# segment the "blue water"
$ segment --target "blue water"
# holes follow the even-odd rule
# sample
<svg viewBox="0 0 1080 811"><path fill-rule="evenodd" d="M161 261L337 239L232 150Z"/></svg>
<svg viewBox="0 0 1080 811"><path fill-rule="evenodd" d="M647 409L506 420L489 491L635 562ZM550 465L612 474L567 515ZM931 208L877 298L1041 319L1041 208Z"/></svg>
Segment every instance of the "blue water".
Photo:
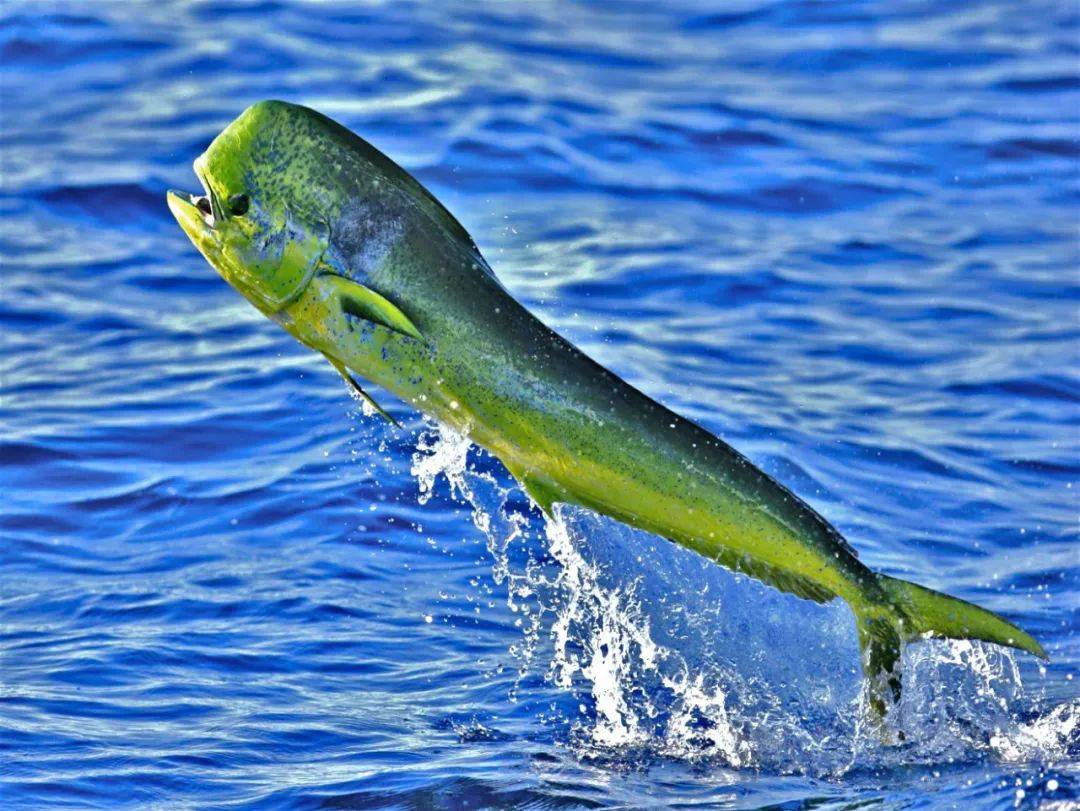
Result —
<svg viewBox="0 0 1080 811"><path fill-rule="evenodd" d="M553 808L695 806L798 808L1067 808L1080 797L1078 474L1080 398L1080 93L1078 15L1075 3L830 2L461 4L7 3L0 8L0 257L0 803L6 808ZM196 188L190 162L246 104L269 96L309 104L342 121L416 174L468 227L507 288L549 324L636 386L723 436L837 523L873 567L976 601L1015 620L1045 643L1049 664L980 644L929 642L908 648L906 699L893 716L908 742L885 748L860 723L855 627L844 605L816 606L739 579L657 539L571 509L547 526L497 464L378 392L406 431L366 416L331 369L247 305L199 257L165 209L166 187Z"/></svg>

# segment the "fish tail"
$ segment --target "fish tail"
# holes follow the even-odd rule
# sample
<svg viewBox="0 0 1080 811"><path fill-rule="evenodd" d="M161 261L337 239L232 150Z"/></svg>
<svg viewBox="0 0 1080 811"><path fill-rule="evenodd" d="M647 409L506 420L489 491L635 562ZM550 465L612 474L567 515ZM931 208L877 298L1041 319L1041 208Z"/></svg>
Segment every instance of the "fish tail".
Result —
<svg viewBox="0 0 1080 811"><path fill-rule="evenodd" d="M1046 652L1034 638L1016 626L995 614L966 601L905 581L883 575L877 575L878 582L887 599L887 604L868 602L855 608L863 669L866 680L871 711L878 719L883 718L889 705L898 702L901 692L900 658L904 643L928 636L955 639L977 639L1026 651L1043 659L1047 658Z"/></svg>
<svg viewBox="0 0 1080 811"><path fill-rule="evenodd" d="M901 660L902 648L905 641L903 617L892 605L876 603L867 603L854 607L864 676L864 685L872 718L878 723L884 718L889 707L898 703L901 695Z"/></svg>

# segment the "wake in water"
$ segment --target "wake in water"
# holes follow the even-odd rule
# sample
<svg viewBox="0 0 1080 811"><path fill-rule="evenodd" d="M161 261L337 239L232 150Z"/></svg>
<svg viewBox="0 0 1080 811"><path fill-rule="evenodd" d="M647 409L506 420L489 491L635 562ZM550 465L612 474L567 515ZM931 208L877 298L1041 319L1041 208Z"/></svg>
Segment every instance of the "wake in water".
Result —
<svg viewBox="0 0 1080 811"><path fill-rule="evenodd" d="M569 743L583 756L605 759L642 751L688 760L707 760L730 766L837 776L862 768L968 760L987 755L1010 761L1051 761L1078 753L1080 703L1064 704L1041 713L1042 695L1025 689L1011 650L972 641L932 640L906 647L904 654L905 691L887 721L905 737L903 746L883 746L876 732L866 727L854 621L841 603L820 607L741 578L665 541L578 508L559 504L551 520L531 508L518 485L470 463L471 442L443 425L420 436L412 467L424 503L432 496L440 476L447 480L452 496L470 504L474 523L486 536L496 582L506 585L508 606L518 617L523 639L511 649L519 664L519 680L537 669L579 703L579 713L567 722Z"/></svg>

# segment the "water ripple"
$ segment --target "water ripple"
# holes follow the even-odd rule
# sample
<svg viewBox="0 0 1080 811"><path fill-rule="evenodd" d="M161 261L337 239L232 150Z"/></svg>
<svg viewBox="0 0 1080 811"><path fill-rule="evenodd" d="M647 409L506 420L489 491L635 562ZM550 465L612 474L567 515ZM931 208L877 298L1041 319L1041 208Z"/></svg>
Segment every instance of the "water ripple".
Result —
<svg viewBox="0 0 1080 811"><path fill-rule="evenodd" d="M18 807L614 807L714 805L1049 807L1078 797L1077 623L1077 278L1077 12L1068 5L751 2L719 11L688 0L652 6L634 3L303 5L286 2L83 4L11 1L0 12L0 256L0 489L0 792ZM854 626L841 606L812 606L727 574L656 539L575 513L547 528L493 460L473 453L423 469L424 505L411 467L424 424L392 400L404 433L363 418L335 375L236 297L191 249L162 202L166 187L195 188L190 161L245 104L270 96L311 104L342 120L418 175L466 223L507 287L546 321L632 383L724 436L830 516L873 566L979 602L1033 630L1052 654L1046 666L977 645L918 645L909 651L908 745L885 752L857 730Z"/></svg>

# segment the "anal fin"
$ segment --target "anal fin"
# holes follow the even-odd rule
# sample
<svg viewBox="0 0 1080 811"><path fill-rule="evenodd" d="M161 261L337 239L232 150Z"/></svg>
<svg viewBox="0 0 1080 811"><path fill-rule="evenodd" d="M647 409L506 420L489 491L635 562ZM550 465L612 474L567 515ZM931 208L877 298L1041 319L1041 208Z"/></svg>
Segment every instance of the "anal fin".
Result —
<svg viewBox="0 0 1080 811"><path fill-rule="evenodd" d="M737 570L779 589L799 597L819 603L828 603L837 595L825 586L820 585L801 575L788 572L766 564L750 560L744 560L738 565Z"/></svg>
<svg viewBox="0 0 1080 811"><path fill-rule="evenodd" d="M837 596L832 590L811 580L804 576L754 559L746 555L725 549L713 558L717 563L738 573L743 574L781 591L822 604L829 602Z"/></svg>
<svg viewBox="0 0 1080 811"><path fill-rule="evenodd" d="M537 506L550 518L553 514L553 507L556 502L567 500L557 490L538 479L527 477L521 481L527 493Z"/></svg>
<svg viewBox="0 0 1080 811"><path fill-rule="evenodd" d="M507 468L523 487L530 498L541 510L549 518L553 516L553 507L556 502L568 502L568 497L557 486L541 477L529 473L522 469L506 463Z"/></svg>

